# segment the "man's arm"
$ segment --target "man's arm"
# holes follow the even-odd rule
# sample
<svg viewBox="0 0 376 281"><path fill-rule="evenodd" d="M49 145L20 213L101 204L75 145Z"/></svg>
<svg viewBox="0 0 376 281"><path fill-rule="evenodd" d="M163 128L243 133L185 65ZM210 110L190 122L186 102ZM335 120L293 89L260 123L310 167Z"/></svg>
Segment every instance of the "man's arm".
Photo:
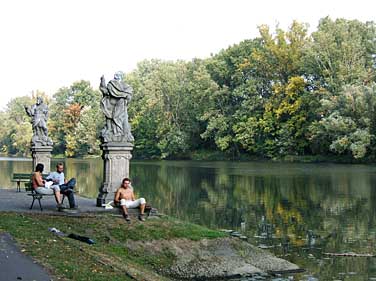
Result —
<svg viewBox="0 0 376 281"><path fill-rule="evenodd" d="M66 184L68 182L65 176L64 172L60 173L59 184L60 184L61 178L61 176L63 180L63 184Z"/></svg>
<svg viewBox="0 0 376 281"><path fill-rule="evenodd" d="M53 173L49 173L49 174L46 178L47 181L52 181L54 183L58 183L58 180L54 177Z"/></svg>
<svg viewBox="0 0 376 281"><path fill-rule="evenodd" d="M46 178L45 177L46 181L51 181L55 182L53 179L52 175L50 172Z"/></svg>
<svg viewBox="0 0 376 281"><path fill-rule="evenodd" d="M133 190L131 194L132 201L135 201L135 198Z"/></svg>
<svg viewBox="0 0 376 281"><path fill-rule="evenodd" d="M116 203L120 201L120 191L119 188L116 192L114 199L115 204Z"/></svg>

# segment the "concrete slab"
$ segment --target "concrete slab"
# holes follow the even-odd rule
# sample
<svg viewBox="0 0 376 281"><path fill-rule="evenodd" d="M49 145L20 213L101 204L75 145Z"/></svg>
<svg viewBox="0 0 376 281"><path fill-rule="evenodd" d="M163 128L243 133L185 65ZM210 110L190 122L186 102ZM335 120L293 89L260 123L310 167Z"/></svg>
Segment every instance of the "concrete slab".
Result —
<svg viewBox="0 0 376 281"><path fill-rule="evenodd" d="M96 199L92 199L83 197L75 193L76 202L78 206L78 211L72 211L68 209L66 212L59 212L56 207L56 202L53 196L44 196L41 200L43 211L40 211L39 205L36 200L34 204L33 209L29 209L32 202L32 197L27 195L26 191L17 192L16 189L4 189L0 188L0 212L13 212L34 213L38 213L62 215L78 215L82 213L112 213L119 214L120 212L118 208L110 209L107 210L103 207L96 207ZM138 215L140 209L129 209L129 213L131 216ZM68 200L66 197L64 203L68 208Z"/></svg>

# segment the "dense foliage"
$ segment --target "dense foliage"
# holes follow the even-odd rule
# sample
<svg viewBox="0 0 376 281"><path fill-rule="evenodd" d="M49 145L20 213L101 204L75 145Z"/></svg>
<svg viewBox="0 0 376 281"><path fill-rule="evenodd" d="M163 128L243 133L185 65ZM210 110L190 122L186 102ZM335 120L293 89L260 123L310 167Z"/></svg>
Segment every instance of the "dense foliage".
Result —
<svg viewBox="0 0 376 281"><path fill-rule="evenodd" d="M259 26L260 36L232 46L205 60L197 59L176 62L155 60L140 62L135 70L127 75L125 79L135 90L129 109L130 120L135 138L135 155L144 158L189 158L212 154L238 158L244 155L277 158L287 155L343 155L357 159L375 159L376 101L376 25L372 22L364 23L354 20L322 18L315 33L308 34L307 26L294 21L288 30L276 29L274 33L266 26ZM102 94L92 88L88 82L80 81L67 88L62 88L48 101L50 106L50 134L54 142L55 153L72 156L96 155L100 153L98 138L104 121L98 105ZM0 144L4 153L13 154L28 154L28 141L31 137L31 128L21 106L33 103L32 97L14 98L1 115Z"/></svg>

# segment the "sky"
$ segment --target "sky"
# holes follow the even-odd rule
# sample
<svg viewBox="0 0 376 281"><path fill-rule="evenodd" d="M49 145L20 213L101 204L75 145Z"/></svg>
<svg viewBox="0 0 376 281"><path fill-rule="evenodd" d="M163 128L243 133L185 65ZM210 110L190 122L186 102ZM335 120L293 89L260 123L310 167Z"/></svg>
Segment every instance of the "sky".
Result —
<svg viewBox="0 0 376 281"><path fill-rule="evenodd" d="M94 88L98 88L101 75L105 75L107 82L117 70L129 72L136 68L138 62L147 59L175 60L180 59L205 58L243 40L255 38L258 34L258 26L265 23L274 29L277 24L285 30L295 20L309 24L311 32L315 30L321 17L356 19L363 21L376 21L376 0L341 1L321 0L310 1L298 0L222 0L105 0L2 0L0 4L0 75L1 79L0 98L0 110L4 110L11 99L17 96L31 95L32 91L42 91L51 96L61 87L68 87L74 82L80 80L88 80Z"/></svg>

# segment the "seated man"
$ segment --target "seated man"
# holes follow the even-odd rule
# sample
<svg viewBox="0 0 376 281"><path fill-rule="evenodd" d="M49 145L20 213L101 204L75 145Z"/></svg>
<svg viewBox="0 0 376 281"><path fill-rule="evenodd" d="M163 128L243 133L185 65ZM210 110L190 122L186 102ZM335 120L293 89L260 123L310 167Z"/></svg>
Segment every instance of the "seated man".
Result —
<svg viewBox="0 0 376 281"><path fill-rule="evenodd" d="M61 200L60 189L52 186L51 188L46 188L45 186L45 182L42 177L43 169L44 169L44 165L40 163L39 162L36 166L35 171L32 176L32 187L35 191L36 193L44 195L50 195L54 194L55 195L55 199L57 203L57 208L60 210L62 207Z"/></svg>
<svg viewBox="0 0 376 281"><path fill-rule="evenodd" d="M122 184L116 192L114 200L116 204L120 202L120 206L122 207L123 215L126 221L130 223L130 219L128 213L128 208L135 208L140 207L140 214L138 217L140 221L145 221L144 217L144 213L146 202L144 198L140 198L136 200L133 191L130 186L131 182L132 181L128 178L124 178L122 182Z"/></svg>
<svg viewBox="0 0 376 281"><path fill-rule="evenodd" d="M76 202L75 204L74 192L73 190L75 186L76 182L75 178L73 178L68 181L66 181L64 174L64 167L63 163L58 163L56 167L56 172L52 172L47 176L46 180L52 180L54 184L52 186L55 190L59 190L61 194L63 194L67 196L69 201L70 208L72 208L76 209L77 207Z"/></svg>

